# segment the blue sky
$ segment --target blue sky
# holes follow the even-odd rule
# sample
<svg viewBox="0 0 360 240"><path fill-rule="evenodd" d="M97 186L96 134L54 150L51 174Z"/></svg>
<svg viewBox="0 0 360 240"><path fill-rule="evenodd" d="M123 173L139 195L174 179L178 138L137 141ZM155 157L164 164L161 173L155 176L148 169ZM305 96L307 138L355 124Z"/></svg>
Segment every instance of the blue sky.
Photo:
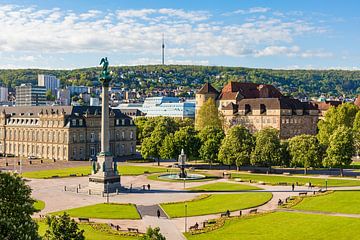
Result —
<svg viewBox="0 0 360 240"><path fill-rule="evenodd" d="M96 66L102 56L108 56L111 65L124 65L157 64L161 63L161 40L163 32L165 36L166 64L182 64L215 65L291 69L360 69L360 2L353 0L304 0L300 1L280 0L267 1L247 0L234 0L212 1L193 0L169 1L141 0L96 1L86 0L8 1L0 0L0 68L42 68L63 69Z"/></svg>

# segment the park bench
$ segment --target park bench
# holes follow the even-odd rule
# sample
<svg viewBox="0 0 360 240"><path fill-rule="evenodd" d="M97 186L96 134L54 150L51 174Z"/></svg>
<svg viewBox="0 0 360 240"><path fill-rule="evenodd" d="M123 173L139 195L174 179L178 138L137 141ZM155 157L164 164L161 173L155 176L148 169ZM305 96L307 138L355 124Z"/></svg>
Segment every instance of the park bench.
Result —
<svg viewBox="0 0 360 240"><path fill-rule="evenodd" d="M196 223L195 225L191 226L190 226L189 230L198 230L198 224Z"/></svg>
<svg viewBox="0 0 360 240"><path fill-rule="evenodd" d="M303 196L307 195L307 192L303 192L299 193L299 196Z"/></svg>
<svg viewBox="0 0 360 240"><path fill-rule="evenodd" d="M89 223L90 222L89 218L78 218L79 222L85 222Z"/></svg>
<svg viewBox="0 0 360 240"><path fill-rule="evenodd" d="M249 212L249 214L256 214L257 213L257 209L251 209Z"/></svg>
<svg viewBox="0 0 360 240"><path fill-rule="evenodd" d="M290 172L283 172L283 175L291 175Z"/></svg>
<svg viewBox="0 0 360 240"><path fill-rule="evenodd" d="M130 232L134 232L139 233L139 230L136 228L128 228L129 233Z"/></svg>
<svg viewBox="0 0 360 240"><path fill-rule="evenodd" d="M71 174L68 176L72 177L76 177L77 175L75 174Z"/></svg>
<svg viewBox="0 0 360 240"><path fill-rule="evenodd" d="M283 186L287 186L289 184L286 182L279 182L278 185Z"/></svg>
<svg viewBox="0 0 360 240"><path fill-rule="evenodd" d="M59 176L58 175L55 175L51 176L51 178L59 178Z"/></svg>

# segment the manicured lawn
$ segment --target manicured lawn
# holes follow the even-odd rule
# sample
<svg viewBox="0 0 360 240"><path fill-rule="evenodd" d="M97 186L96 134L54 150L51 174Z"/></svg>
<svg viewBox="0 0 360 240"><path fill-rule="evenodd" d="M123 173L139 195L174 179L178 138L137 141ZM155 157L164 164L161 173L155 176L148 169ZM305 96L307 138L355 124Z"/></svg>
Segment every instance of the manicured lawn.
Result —
<svg viewBox="0 0 360 240"><path fill-rule="evenodd" d="M45 202L44 202L40 200L36 200L36 202L34 204L35 209L39 211L43 210L45 207Z"/></svg>
<svg viewBox="0 0 360 240"><path fill-rule="evenodd" d="M74 174L77 176L88 175L91 173L91 167L89 166L82 166L78 167L58 169L44 170L39 171L27 172L23 173L22 176L28 178L51 178L52 176L67 177ZM124 166L118 166L118 169L121 175L140 175L145 173L151 173L166 172L166 168L141 166L130 166L126 165Z"/></svg>
<svg viewBox="0 0 360 240"><path fill-rule="evenodd" d="M325 179L323 178L299 177L271 175L259 174L250 174L232 173L231 176L233 178L239 178L245 181L249 181L250 180L258 182L260 181L264 182L268 184L276 185L281 182L287 182L290 186L293 182L294 183L298 182L299 185L304 185L307 183L311 182L311 184L316 186L323 187L325 186ZM328 186L360 186L360 180L353 179L336 179L328 178Z"/></svg>
<svg viewBox="0 0 360 240"><path fill-rule="evenodd" d="M206 192L215 191L239 191L254 190L258 190L262 189L254 186L253 186L242 184L231 183L221 182L216 182L218 183L214 183L206 184L201 186L190 188L189 189L189 190L194 191L202 191Z"/></svg>
<svg viewBox="0 0 360 240"><path fill-rule="evenodd" d="M360 214L360 191L337 191L330 194L328 194L321 196L304 198L301 202L293 207L295 209L315 211L334 212L341 213L345 213Z"/></svg>
<svg viewBox="0 0 360 240"><path fill-rule="evenodd" d="M171 203L167 203L161 204L162 207L168 215L173 218L185 216L185 202L187 206L187 216L194 216L211 214L220 213L226 212L228 210L232 211L245 209L261 205L267 202L272 198L272 194L267 192L260 192L258 193L253 193L231 194L225 194L203 195L198 198L191 201L183 202Z"/></svg>
<svg viewBox="0 0 360 240"><path fill-rule="evenodd" d="M51 213L52 214L63 214L61 213L66 212L72 217L96 218L103 219L140 219L140 217L135 206L132 204L112 204L114 203L109 204L101 203L103 204L98 204L82 207L70 209L65 210Z"/></svg>
<svg viewBox="0 0 360 240"><path fill-rule="evenodd" d="M194 235L186 234L187 238L190 240L217 240L221 239L232 240L288 240L288 239L295 240L312 239L310 240L333 239L341 240L358 239L360 232L360 219L341 217L295 213L275 212L277 213L273 213L249 217L245 217L238 219L227 220L222 228L203 234Z"/></svg>
<svg viewBox="0 0 360 240"><path fill-rule="evenodd" d="M78 224L79 228L84 231L85 239L90 240L133 240L140 239L140 237L128 236L124 236L120 235L115 231L111 229L108 225L104 224ZM47 228L47 225L43 222L38 222L39 228L38 232L42 237L45 233Z"/></svg>

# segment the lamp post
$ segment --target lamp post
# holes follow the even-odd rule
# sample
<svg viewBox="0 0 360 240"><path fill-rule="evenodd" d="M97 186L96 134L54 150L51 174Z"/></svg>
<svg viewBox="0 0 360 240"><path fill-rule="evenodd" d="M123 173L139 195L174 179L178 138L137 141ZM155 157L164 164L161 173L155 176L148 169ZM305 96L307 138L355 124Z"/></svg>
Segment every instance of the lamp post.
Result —
<svg viewBox="0 0 360 240"><path fill-rule="evenodd" d="M187 204L185 204L185 232L187 232Z"/></svg>
<svg viewBox="0 0 360 240"><path fill-rule="evenodd" d="M325 188L327 192L328 179L326 177L325 182Z"/></svg>

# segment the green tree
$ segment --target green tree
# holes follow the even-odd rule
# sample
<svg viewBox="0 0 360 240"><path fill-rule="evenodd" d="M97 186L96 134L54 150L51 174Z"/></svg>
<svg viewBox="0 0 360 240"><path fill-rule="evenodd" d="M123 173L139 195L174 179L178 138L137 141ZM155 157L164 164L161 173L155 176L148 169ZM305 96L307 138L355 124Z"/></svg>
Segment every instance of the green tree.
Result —
<svg viewBox="0 0 360 240"><path fill-rule="evenodd" d="M283 140L280 142L281 158L281 165L284 166L290 166L290 162L291 158L289 150L289 141L287 140Z"/></svg>
<svg viewBox="0 0 360 240"><path fill-rule="evenodd" d="M17 175L13 175L8 173L0 172L0 233L1 239L24 239L35 240L40 239L37 232L38 227L35 221L31 218L32 214L36 211L33 205L35 201L31 197L31 188L25 184L25 182Z"/></svg>
<svg viewBox="0 0 360 240"><path fill-rule="evenodd" d="M357 155L359 155L360 145L360 110L356 115L354 120L353 127L353 137L355 150Z"/></svg>
<svg viewBox="0 0 360 240"><path fill-rule="evenodd" d="M54 101L56 98L52 93L51 89L50 89L46 91L46 99L49 101Z"/></svg>
<svg viewBox="0 0 360 240"><path fill-rule="evenodd" d="M154 228L154 229L150 227L148 227L146 232L141 239L144 240L166 240L166 239L160 232L160 228L158 227Z"/></svg>
<svg viewBox="0 0 360 240"><path fill-rule="evenodd" d="M47 216L46 221L47 226L48 224L48 228L45 233L44 238L46 240L83 240L85 239L84 234L84 230L79 230L78 224L72 219L70 219L70 216L66 213L62 214L64 215L58 216Z"/></svg>
<svg viewBox="0 0 360 240"><path fill-rule="evenodd" d="M330 137L329 142L329 146L326 151L326 156L323 161L323 164L328 167L340 167L340 175L343 176L343 172L342 170L343 166L349 165L352 161L352 157L354 153L353 137L352 132L350 128L343 126L339 126Z"/></svg>
<svg viewBox="0 0 360 240"><path fill-rule="evenodd" d="M250 158L254 145L254 138L251 134L248 129L240 125L238 125L231 128L224 139L222 141L218 156L218 159L224 164L231 165L236 164L238 171L240 166L245 165L250 163Z"/></svg>
<svg viewBox="0 0 360 240"><path fill-rule="evenodd" d="M350 128L352 128L355 117L359 109L356 105L349 103L344 103L337 107L331 107L326 113L324 119L319 121L318 126L319 131L317 136L320 143L326 147L329 145L329 139L332 134L338 127L343 126Z"/></svg>
<svg viewBox="0 0 360 240"><path fill-rule="evenodd" d="M300 166L304 167L305 174L307 174L307 168L312 167L317 167L321 166L322 162L322 150L320 145L316 137L317 136L307 135L299 135L294 137L289 140L289 150L291 158L291 166L296 166L294 167Z"/></svg>
<svg viewBox="0 0 360 240"><path fill-rule="evenodd" d="M182 148L185 152L189 158L193 158L198 156L198 150L200 146L200 139L198 138L196 130L192 126L188 126L182 128L175 132L174 137L175 152L176 156L180 154Z"/></svg>
<svg viewBox="0 0 360 240"><path fill-rule="evenodd" d="M251 155L251 164L259 166L266 166L271 167L272 165L276 165L281 164L281 148L278 129L270 128L266 128L259 131L255 134L256 140L255 148Z"/></svg>
<svg viewBox="0 0 360 240"><path fill-rule="evenodd" d="M213 161L217 161L218 157L219 150L221 145L221 143L225 136L224 132L221 128L212 126L207 126L200 131L198 135L201 142L201 146L199 150L199 154L202 160L209 161L210 165L211 165Z"/></svg>
<svg viewBox="0 0 360 240"><path fill-rule="evenodd" d="M220 129L222 126L222 121L217 107L214 99L210 98L200 107L200 108L196 116L196 121L195 125L197 130L201 130L207 126L219 127Z"/></svg>
<svg viewBox="0 0 360 240"><path fill-rule="evenodd" d="M176 155L177 153L174 138L174 134L170 133L165 138L163 142L162 148L160 150L160 157L163 159L172 159L176 158Z"/></svg>
<svg viewBox="0 0 360 240"><path fill-rule="evenodd" d="M159 166L160 164L160 150L162 146L163 141L167 135L167 133L165 127L161 125L158 125L154 130L151 135L151 136L144 139L141 146L141 151L142 157L146 159L153 158L157 160Z"/></svg>

